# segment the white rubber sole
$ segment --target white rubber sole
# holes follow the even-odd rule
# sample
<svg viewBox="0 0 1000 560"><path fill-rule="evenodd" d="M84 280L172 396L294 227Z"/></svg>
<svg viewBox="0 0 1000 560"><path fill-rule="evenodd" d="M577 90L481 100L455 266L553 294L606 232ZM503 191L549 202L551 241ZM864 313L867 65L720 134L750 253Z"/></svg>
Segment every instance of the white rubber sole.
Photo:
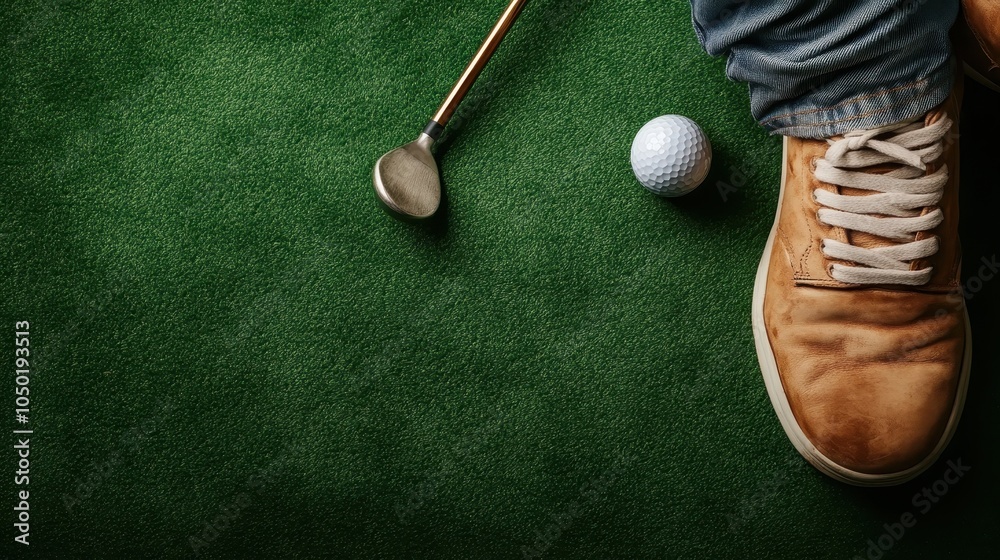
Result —
<svg viewBox="0 0 1000 560"><path fill-rule="evenodd" d="M889 486L903 483L916 477L937 461L956 431L966 398L970 373L972 347L969 320L967 312L965 317L966 325L965 349L955 402L947 425L941 438L930 455L918 464L903 471L884 474L872 474L859 472L843 467L822 454L804 434L792 412L778 372L776 362L764 324L763 311L766 282L771 254L773 248L785 187L786 177L787 137L783 141L782 174L778 206L774 222L756 276L753 295L752 323L756 349L767 392L786 435L800 454L812 465L825 474L839 481L856 486Z"/></svg>

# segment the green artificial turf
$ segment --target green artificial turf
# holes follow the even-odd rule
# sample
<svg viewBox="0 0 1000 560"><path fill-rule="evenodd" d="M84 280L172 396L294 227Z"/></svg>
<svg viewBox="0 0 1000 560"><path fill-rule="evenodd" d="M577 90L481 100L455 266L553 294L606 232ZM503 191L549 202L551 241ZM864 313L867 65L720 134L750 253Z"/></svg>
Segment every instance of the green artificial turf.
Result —
<svg viewBox="0 0 1000 560"><path fill-rule="evenodd" d="M520 558L853 558L909 511L918 522L893 542L885 558L983 558L998 546L1000 390L995 380L1000 281L984 281L970 302L977 349L970 398L958 436L943 457L973 467L925 514L910 498L943 476L946 461L901 489L861 490L837 483L808 468L793 450L772 411L756 363L749 320L752 280L776 203L781 141L765 134L750 117L745 87L724 78L724 61L701 53L684 1L536 0L530 4L437 147L447 197L439 217L421 226L394 221L376 207L369 178L378 156L417 135L506 3L502 0L295 2L5 1L0 18L0 159L0 331L7 370L1 409L14 430L14 321L30 321L31 380L30 548L13 544L15 435L7 436L1 501L9 522L3 557L70 558L317 558L457 559ZM649 118L668 113L685 114L700 123L714 142L715 167L706 185L685 199L665 201L646 193L631 176L628 153L633 135ZM996 96L970 85L963 135L966 273L997 252Z"/></svg>

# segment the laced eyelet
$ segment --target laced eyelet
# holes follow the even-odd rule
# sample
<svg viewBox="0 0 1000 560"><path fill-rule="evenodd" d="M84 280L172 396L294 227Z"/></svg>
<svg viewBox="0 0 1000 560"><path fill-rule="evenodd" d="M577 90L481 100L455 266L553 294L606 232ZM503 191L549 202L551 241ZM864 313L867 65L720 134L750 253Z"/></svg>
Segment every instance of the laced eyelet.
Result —
<svg viewBox="0 0 1000 560"><path fill-rule="evenodd" d="M948 186L943 161L939 160L950 139L944 137L952 125L951 120L941 120L945 124L930 123L918 117L898 124L857 131L831 138L826 153L816 152L806 158L813 171L812 203L801 200L803 216L807 221L810 205L813 210L817 235L812 241L812 254L816 259L816 278L822 278L821 267L838 285L925 284L933 276L930 258L942 247L941 236L933 234L927 227L931 222L941 223L944 210L939 207L921 209L923 194L940 196ZM855 244L847 232L861 230L901 248L898 252L885 255L879 247L871 247L864 243ZM882 185L882 165L898 171L899 185ZM866 190L878 195L869 197L852 195L852 190ZM913 259L898 259L892 257L930 253L928 257ZM824 176L820 181L818 170L820 160L823 164ZM913 169L926 167L926 172L917 173ZM820 201L819 190L825 193Z"/></svg>

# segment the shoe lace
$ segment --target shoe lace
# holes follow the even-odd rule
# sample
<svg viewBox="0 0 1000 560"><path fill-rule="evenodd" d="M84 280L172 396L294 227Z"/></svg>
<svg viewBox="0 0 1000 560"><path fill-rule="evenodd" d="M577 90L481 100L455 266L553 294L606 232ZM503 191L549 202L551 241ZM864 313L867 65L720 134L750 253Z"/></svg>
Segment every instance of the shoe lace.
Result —
<svg viewBox="0 0 1000 560"><path fill-rule="evenodd" d="M861 266L833 264L831 275L838 281L854 284L896 284L918 286L930 282L933 266L911 271L911 262L937 254L939 241L936 235L917 240L918 234L934 229L944 220L944 214L937 205L943 197L949 169L944 165L927 175L927 165L938 159L944 151L944 139L953 122L946 116L926 127L922 117L883 127L847 133L841 140L828 140L830 145L824 157L816 161L815 178L833 185L872 192L866 195L848 195L817 189L812 193L820 206L818 220L827 225L870 234L891 241L883 247L863 247L833 239L823 239L822 251L828 258L851 262ZM882 164L900 164L887 173L874 173L863 169Z"/></svg>

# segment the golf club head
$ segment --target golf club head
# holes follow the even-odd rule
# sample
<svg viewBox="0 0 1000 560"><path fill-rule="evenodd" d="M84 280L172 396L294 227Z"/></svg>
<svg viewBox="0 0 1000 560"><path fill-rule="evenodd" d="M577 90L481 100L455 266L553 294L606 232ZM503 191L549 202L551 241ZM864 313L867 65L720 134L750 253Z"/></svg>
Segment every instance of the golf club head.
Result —
<svg viewBox="0 0 1000 560"><path fill-rule="evenodd" d="M373 173L373 183L378 198L384 207L394 216L407 219L424 219L433 215L438 208L441 198L441 189L438 168L431 151L434 141L428 134L422 134L417 140L394 150L381 157L376 164Z"/></svg>

